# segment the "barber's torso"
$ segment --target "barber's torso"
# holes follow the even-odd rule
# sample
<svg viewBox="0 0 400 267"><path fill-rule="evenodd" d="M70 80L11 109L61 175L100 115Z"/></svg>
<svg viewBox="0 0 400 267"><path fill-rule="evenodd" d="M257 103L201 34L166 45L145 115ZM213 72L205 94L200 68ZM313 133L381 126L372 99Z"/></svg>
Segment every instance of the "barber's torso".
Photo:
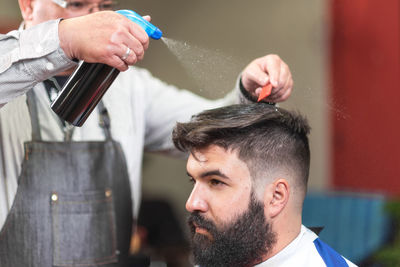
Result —
<svg viewBox="0 0 400 267"><path fill-rule="evenodd" d="M18 187L6 220L0 232L0 266L123 266L122 263L127 257L133 220L129 178L125 162L125 157L118 142L114 141L108 127L100 127L104 140L92 141L96 136L95 130L91 141L64 142L65 134L61 123L56 117L51 126L52 114L41 104L48 104L45 97L34 96L44 92L40 86L29 92L29 119L31 123L31 138L24 143L24 156L20 174L17 180ZM24 109L18 108L14 109L14 114L5 111L6 119L12 119L19 125L23 125ZM46 137L56 139L61 136L62 140L43 140L42 132L51 133ZM11 103L11 109L15 103L22 106L22 102ZM11 139L4 143L14 144ZM15 114L21 116L16 119ZM4 181L8 182L8 175Z"/></svg>
<svg viewBox="0 0 400 267"><path fill-rule="evenodd" d="M32 132L30 114L26 102L26 96L24 95L9 103L0 109L0 230L2 227L8 212L12 206L18 186L18 178L21 172L21 166L24 159L24 143L30 141ZM130 95L124 95L123 90L119 90L120 85L117 78L115 86L118 91L118 94L113 93L112 88L107 92L103 99L104 104L108 111L111 121L111 134L114 140L120 143L126 160L131 183L132 195L136 198L140 198L140 169L143 151L144 135L144 118L141 98L138 92L135 99ZM41 138L45 141L64 141L64 135L61 122L55 113L49 108L50 102L43 83L39 83L34 89L36 95L39 118ZM99 116L96 109L88 119L83 127L76 127L72 137L72 141L105 141L105 136L103 131L99 124ZM131 103L137 99L138 103Z"/></svg>

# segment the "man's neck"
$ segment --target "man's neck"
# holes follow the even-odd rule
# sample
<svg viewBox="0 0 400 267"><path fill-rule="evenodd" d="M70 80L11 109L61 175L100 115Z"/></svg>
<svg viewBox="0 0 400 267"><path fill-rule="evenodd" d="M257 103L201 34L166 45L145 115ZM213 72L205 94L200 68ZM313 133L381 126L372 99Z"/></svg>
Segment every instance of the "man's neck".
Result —
<svg viewBox="0 0 400 267"><path fill-rule="evenodd" d="M301 231L301 218L293 220L284 220L284 222L277 222L273 225L279 225L276 227L273 226L273 229L276 234L276 243L272 247L270 251L262 258L261 262L256 262L253 266L260 263L265 261L274 256L280 252L298 237Z"/></svg>

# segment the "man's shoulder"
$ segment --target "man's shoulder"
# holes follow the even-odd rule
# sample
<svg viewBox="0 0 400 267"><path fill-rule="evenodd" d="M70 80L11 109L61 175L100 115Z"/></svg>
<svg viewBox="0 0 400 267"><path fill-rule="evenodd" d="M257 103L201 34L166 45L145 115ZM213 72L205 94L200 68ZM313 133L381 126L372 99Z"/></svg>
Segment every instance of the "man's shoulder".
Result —
<svg viewBox="0 0 400 267"><path fill-rule="evenodd" d="M347 260L328 245L322 241L320 239L314 232L302 225L300 233L292 242L277 254L271 258L256 266L259 267L267 267L290 266L313 266L330 267L332 266L339 267L356 266Z"/></svg>
<svg viewBox="0 0 400 267"><path fill-rule="evenodd" d="M323 260L327 267L336 266L340 267L341 266L345 267L350 266L357 266L355 265L340 254L329 245L323 241L313 232L309 229L304 226L302 226L302 231L303 229L305 233L304 238L306 239L306 243L312 241L313 246L311 247L317 251L319 257Z"/></svg>

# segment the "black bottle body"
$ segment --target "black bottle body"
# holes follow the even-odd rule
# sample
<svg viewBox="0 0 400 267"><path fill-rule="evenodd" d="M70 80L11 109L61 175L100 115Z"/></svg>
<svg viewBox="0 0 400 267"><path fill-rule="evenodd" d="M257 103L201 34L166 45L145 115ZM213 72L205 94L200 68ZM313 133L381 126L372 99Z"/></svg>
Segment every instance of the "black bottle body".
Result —
<svg viewBox="0 0 400 267"><path fill-rule="evenodd" d="M82 61L67 81L52 104L51 107L57 115L66 121L76 126L82 126L83 124L96 106L119 73L119 70L104 64L98 63L89 63Z"/></svg>

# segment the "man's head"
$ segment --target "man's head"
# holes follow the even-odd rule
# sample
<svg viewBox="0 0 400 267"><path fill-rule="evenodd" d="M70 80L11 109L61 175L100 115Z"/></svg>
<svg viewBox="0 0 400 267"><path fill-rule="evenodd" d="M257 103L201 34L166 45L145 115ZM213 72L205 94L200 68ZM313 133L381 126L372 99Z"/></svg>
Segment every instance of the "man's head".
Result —
<svg viewBox="0 0 400 267"><path fill-rule="evenodd" d="M115 6L115 2L112 0L19 0L20 9L26 26L29 27L49 20L61 18L70 18L89 14L90 13L103 10L113 10Z"/></svg>
<svg viewBox="0 0 400 267"><path fill-rule="evenodd" d="M206 266L248 266L264 260L286 246L300 231L301 221L301 209L306 191L309 168L310 156L308 141L309 126L303 117L267 104L237 105L206 111L194 116L190 123L178 123L173 134L174 143L178 149L191 152L186 166L188 173L194 183L194 187L185 207L191 214L189 221L193 236L193 246L196 263Z"/></svg>

